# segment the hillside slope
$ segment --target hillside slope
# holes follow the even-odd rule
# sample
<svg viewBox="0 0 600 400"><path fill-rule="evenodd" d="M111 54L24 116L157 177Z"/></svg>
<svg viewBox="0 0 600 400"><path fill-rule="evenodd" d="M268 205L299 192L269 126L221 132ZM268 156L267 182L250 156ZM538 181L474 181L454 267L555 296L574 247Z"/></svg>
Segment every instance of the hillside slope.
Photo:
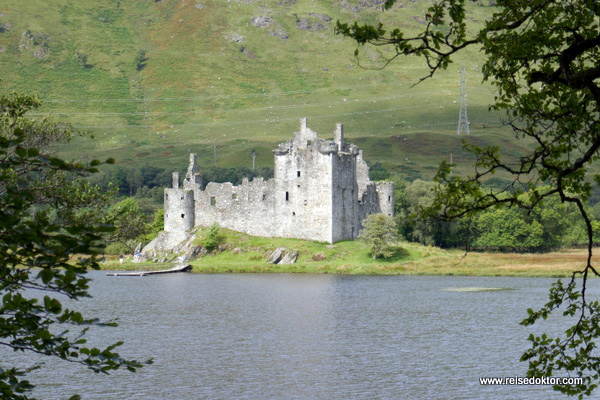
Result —
<svg viewBox="0 0 600 400"><path fill-rule="evenodd" d="M383 69L363 69L351 60L355 44L334 35L335 20L373 22L380 14L380 0L318 0L135 0L27 0L4 0L0 6L0 89L38 93L45 103L36 115L69 121L80 129L94 131L96 140L76 140L64 151L71 156L89 153L96 157L114 156L120 164L149 164L184 169L188 151L198 152L200 166L213 165L213 145L217 146L217 161L220 166L251 165L251 149L257 149L257 165L272 165L271 148L292 136L300 117L309 117L309 125L323 137L331 137L335 122L344 122L347 138L365 150L366 160L382 162L386 168L400 172L412 171L430 178L440 161L451 156L466 172L472 160L462 153L456 127L460 95L458 69L463 62L467 67L467 87L472 136L478 143L502 145L513 156L523 150L500 125L499 116L486 110L494 94L490 86L482 83L480 54L473 50L435 78L411 87L425 72L422 60L401 60ZM403 1L383 16L387 22L411 30L421 29L427 1ZM493 8L469 3L469 19L475 28L493 12ZM375 68L382 63L373 50L362 49L363 62Z"/></svg>

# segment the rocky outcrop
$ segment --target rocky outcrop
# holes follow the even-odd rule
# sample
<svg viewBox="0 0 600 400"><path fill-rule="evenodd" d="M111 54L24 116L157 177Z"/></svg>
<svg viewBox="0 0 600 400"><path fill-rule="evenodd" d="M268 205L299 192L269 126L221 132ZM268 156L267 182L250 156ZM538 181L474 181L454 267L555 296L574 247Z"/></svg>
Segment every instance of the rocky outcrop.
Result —
<svg viewBox="0 0 600 400"><path fill-rule="evenodd" d="M283 257L277 264L294 264L297 260L299 255L297 251L293 251L291 250L287 252L286 252Z"/></svg>
<svg viewBox="0 0 600 400"><path fill-rule="evenodd" d="M320 22L313 19L306 18L302 18L297 21L297 25L300 30L305 31L310 31L314 32L322 30L326 28L326 26L321 23Z"/></svg>
<svg viewBox="0 0 600 400"><path fill-rule="evenodd" d="M301 18L297 17L296 22L299 29L303 31L309 31L316 32L328 28L328 24L332 19L331 17L325 14L313 13L309 13L310 16Z"/></svg>
<svg viewBox="0 0 600 400"><path fill-rule="evenodd" d="M270 26L272 22L272 21L271 17L267 16L256 16L252 18L251 17L250 23L255 26L261 28L266 28Z"/></svg>
<svg viewBox="0 0 600 400"><path fill-rule="evenodd" d="M281 26L274 21L271 17L266 15L256 16L250 19L250 23L254 26L263 29L270 28L269 33L270 35L278 38L282 40L288 39L288 34L283 30Z"/></svg>
<svg viewBox="0 0 600 400"><path fill-rule="evenodd" d="M191 261L196 258L206 255L208 251L202 246L190 246L186 252L181 256L177 259L182 263L186 263Z"/></svg>
<svg viewBox="0 0 600 400"><path fill-rule="evenodd" d="M358 4L353 4L345 0L341 2L342 7L346 8L348 10L358 13L367 8L371 8L375 7L380 6L386 1L384 0L363 0L358 2Z"/></svg>
<svg viewBox="0 0 600 400"><path fill-rule="evenodd" d="M267 258L268 263L275 264L292 264L296 262L298 258L298 251L286 249L285 247L279 247L269 254Z"/></svg>
<svg viewBox="0 0 600 400"><path fill-rule="evenodd" d="M12 23L9 21L2 23L1 21L0 24L0 33L2 33L10 31L12 28Z"/></svg>
<svg viewBox="0 0 600 400"><path fill-rule="evenodd" d="M35 57L40 58L44 58L48 52L50 48L49 44L50 40L50 36L46 34L42 33L34 33L29 30L25 30L22 34L20 39L19 46L20 51L28 50L32 52Z"/></svg>

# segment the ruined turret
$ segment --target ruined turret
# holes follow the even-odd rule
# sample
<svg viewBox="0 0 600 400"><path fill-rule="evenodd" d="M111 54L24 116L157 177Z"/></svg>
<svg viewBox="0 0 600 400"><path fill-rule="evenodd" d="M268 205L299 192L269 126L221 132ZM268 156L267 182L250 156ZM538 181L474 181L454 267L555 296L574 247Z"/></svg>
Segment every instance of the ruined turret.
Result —
<svg viewBox="0 0 600 400"><path fill-rule="evenodd" d="M184 188L193 190L194 189L201 189L203 184L202 178L199 172L199 169L197 163L197 156L195 153L191 153L189 159L189 163L188 168L184 182Z"/></svg>

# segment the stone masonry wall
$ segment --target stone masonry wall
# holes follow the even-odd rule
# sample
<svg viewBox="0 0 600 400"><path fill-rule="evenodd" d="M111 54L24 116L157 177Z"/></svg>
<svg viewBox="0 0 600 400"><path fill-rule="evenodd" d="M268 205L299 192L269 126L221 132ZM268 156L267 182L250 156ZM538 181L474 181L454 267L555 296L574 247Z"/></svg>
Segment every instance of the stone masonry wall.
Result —
<svg viewBox="0 0 600 400"><path fill-rule="evenodd" d="M234 186L230 183L218 183L210 182L204 191L196 190L196 225L209 226L216 222L220 226L258 236L273 236L274 221L276 220L275 211L275 183L273 179L265 181L261 178L256 178L252 181L244 180L240 186Z"/></svg>
<svg viewBox="0 0 600 400"><path fill-rule="evenodd" d="M194 192L191 190L172 188L174 189L165 189L164 198L164 209L165 213L164 222L164 230L168 232L173 232L186 231L194 227L195 223L194 206Z"/></svg>
<svg viewBox="0 0 600 400"><path fill-rule="evenodd" d="M316 133L306 127L306 121L302 119L300 130L295 135L293 140L282 145L274 151L275 157L276 204L277 228L278 235L284 237L293 237L332 242L331 188L332 150L327 143L317 137Z"/></svg>

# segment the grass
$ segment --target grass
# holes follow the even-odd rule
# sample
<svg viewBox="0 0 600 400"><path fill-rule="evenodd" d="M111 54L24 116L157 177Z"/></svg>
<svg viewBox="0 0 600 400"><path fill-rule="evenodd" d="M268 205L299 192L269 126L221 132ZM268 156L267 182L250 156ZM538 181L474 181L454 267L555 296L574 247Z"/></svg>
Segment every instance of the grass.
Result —
<svg viewBox="0 0 600 400"><path fill-rule="evenodd" d="M394 257L383 260L375 260L370 257L368 247L362 241L342 241L332 245L326 243L293 239L256 237L225 229L220 229L224 236L224 240L220 250L208 254L191 262L194 272L201 273L312 273L366 275L444 275L489 276L552 277L567 277L585 265L586 254L584 250L566 250L542 254L484 253L465 253L458 250L447 250L411 243L401 243ZM170 268L171 263L161 264L147 262L138 264L132 263L130 258L121 266L117 257L110 257L102 269L115 270L153 270ZM299 252L299 256L296 264L282 265L267 264L268 255L279 246ZM208 230L204 228L197 231L196 245L200 245ZM600 261L600 256L596 256L594 261Z"/></svg>
<svg viewBox="0 0 600 400"><path fill-rule="evenodd" d="M25 8L21 0L5 0L0 7L0 22L11 21L12 29L0 34L0 44L5 50L0 60L3 77L0 89L39 93L45 103L38 115L66 119L81 129L94 131L96 140L75 140L64 150L66 155L90 154L97 158L114 157L121 164L148 164L184 170L189 151L199 152L200 168L213 165L212 152L202 150L217 144L219 166L251 165L250 149L259 148L257 166L272 165L271 150L297 130L299 117L309 117L309 125L323 137L331 137L336 121L345 123L347 139L363 147L366 160L382 162L387 169L430 177L441 160L453 156L458 172L470 171L472 159L462 153L460 137L455 136L459 101L459 64L468 66L467 82L472 138L486 144L498 145L512 155L522 152L528 144L514 144L508 131L500 127L499 114L486 110L494 95L489 85L482 83L480 54L475 49L464 54L450 69L415 87L410 87L426 73L421 59L407 59L392 64L384 70L362 69L350 60L356 45L333 34L335 20L373 22L381 16L387 24L401 26L413 32L421 28L427 2L410 2L381 15L377 8L360 5L358 1L296 2L290 5L277 0L235 1L208 0L199 2L194 0L155 2L101 0L69 2L62 0L30 0ZM48 35L48 54L40 60L31 51L18 48L24 30ZM326 14L332 19L322 31L303 31L298 28L296 18L319 19L309 14ZM477 28L495 9L467 3L470 23ZM133 59L140 49L147 50L147 66L138 72ZM255 27L249 20L262 14L271 17L272 24L265 28ZM374 50L363 48L364 61L378 60ZM90 67L79 64L76 53L86 53ZM285 39L278 35L279 30L288 34ZM132 149L132 142L145 144Z"/></svg>

